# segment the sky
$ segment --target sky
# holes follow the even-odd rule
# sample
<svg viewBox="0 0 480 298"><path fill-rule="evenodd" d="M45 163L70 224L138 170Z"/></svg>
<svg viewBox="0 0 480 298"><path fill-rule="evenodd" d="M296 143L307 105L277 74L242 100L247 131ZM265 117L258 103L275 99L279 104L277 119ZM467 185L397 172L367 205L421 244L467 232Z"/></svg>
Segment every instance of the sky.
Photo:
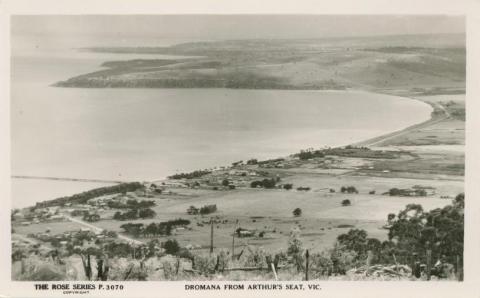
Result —
<svg viewBox="0 0 480 298"><path fill-rule="evenodd" d="M204 40L267 38L272 39L342 37L415 34L446 33L465 33L465 18L460 16L446 16L442 15L428 16L359 15L355 16L341 15L102 15L87 15L55 16L42 15L44 16L12 16L11 23L12 38L17 40L17 45L21 43L22 38L35 36L39 39L47 40L51 38L57 42L59 38L66 43L75 43L79 46L95 44L100 45L115 45L124 44L144 46L149 45L162 45L160 40Z"/></svg>

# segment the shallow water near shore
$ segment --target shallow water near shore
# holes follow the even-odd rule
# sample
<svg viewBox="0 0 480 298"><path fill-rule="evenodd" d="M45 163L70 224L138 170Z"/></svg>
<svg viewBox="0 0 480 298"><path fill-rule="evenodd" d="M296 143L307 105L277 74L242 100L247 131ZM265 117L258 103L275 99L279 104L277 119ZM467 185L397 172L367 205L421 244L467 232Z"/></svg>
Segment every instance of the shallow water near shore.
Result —
<svg viewBox="0 0 480 298"><path fill-rule="evenodd" d="M17 57L13 59L11 93L12 175L23 175L134 181L159 179L174 173L230 164L235 161L252 158L263 159L289 155L302 149L344 145L405 128L429 118L432 107L418 101L397 97L357 91L306 91L199 89L87 89L50 87L52 83L79 74L95 70L106 56L96 57L92 54L81 59L57 58L38 55L34 57ZM45 181L16 179L12 186L13 207L30 206L36 202L92 188L91 183ZM113 55L110 60L119 59Z"/></svg>

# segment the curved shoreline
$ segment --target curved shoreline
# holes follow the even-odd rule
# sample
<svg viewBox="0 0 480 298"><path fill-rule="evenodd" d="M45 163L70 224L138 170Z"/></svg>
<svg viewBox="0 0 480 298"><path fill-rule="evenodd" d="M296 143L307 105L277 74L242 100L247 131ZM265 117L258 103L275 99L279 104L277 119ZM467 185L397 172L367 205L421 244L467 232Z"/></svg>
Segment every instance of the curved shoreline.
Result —
<svg viewBox="0 0 480 298"><path fill-rule="evenodd" d="M426 104L430 105L432 107L432 111L429 119L423 121L416 124L411 125L400 130L395 131L372 138L362 141L350 144L353 146L361 146L370 147L378 144L383 142L387 140L407 133L411 131L416 129L423 128L436 123L449 118L449 116L444 109L438 109L434 104L423 101L415 98L409 97L402 97L407 99L419 101ZM435 116L434 113L439 110L442 111L444 115L442 116Z"/></svg>
<svg viewBox="0 0 480 298"><path fill-rule="evenodd" d="M431 125L448 118L448 115L445 114L445 117L434 117L434 111L436 111L436 107L432 104L415 98L390 94L383 93L379 93L368 90L355 89L337 90L304 90L290 90L296 92L358 92L369 93L378 95L382 95L401 98L407 100L416 101L428 105L432 108L430 118L421 122L410 125L401 129L390 132L380 134L380 135L361 141L350 143L343 145L336 146L332 146L332 148L348 146L359 146L370 147L381 142L385 141L387 139L399 136L407 133L413 130ZM146 182L158 182L165 181L169 180L170 175L162 178L150 179ZM285 158L291 156L296 153L292 153L282 156L274 156L270 157L271 159L280 158ZM264 89L260 91L275 91L278 89ZM221 166L215 166L211 168L220 167ZM249 90L256 90L254 89L246 89ZM444 109L439 109L442 111Z"/></svg>
<svg viewBox="0 0 480 298"><path fill-rule="evenodd" d="M377 143L387 138L398 135L398 134L407 132L422 125L426 125L436 120L432 119L432 114L430 114L430 119L414 124L392 132L382 133L378 136L361 141L330 146L333 148L337 147L341 147L349 145L361 146L371 146L374 142ZM415 100L426 104L425 102L417 99L406 97L389 94L378 93L367 90L347 89L349 90L291 90L291 92L308 92L331 93L329 92L338 93L343 92L352 93L357 93L373 94L378 95L383 97L387 97L399 98L403 100ZM166 177L157 177L153 178L141 179L141 181L151 182L155 182L168 180L168 176ZM273 158L284 157L284 158L296 153L297 152L289 152L285 155L276 155L271 157L265 158L268 159ZM269 90L254 90L257 91L279 91L275 89L271 89ZM209 168L216 168L222 165L215 165ZM127 180L126 182L135 181L139 181L137 180ZM231 164L227 162L227 168ZM389 100L388 98L384 100ZM304 145L307 147L309 145Z"/></svg>

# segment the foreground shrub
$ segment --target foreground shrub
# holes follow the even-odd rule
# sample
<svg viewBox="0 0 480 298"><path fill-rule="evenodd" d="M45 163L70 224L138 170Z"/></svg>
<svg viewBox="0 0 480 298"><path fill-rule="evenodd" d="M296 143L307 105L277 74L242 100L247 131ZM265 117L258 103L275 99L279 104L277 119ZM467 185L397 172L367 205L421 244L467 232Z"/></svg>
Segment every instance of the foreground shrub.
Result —
<svg viewBox="0 0 480 298"><path fill-rule="evenodd" d="M180 247L178 243L175 239L170 239L163 243L162 244L162 248L164 248L166 254L176 255L179 252L180 248Z"/></svg>
<svg viewBox="0 0 480 298"><path fill-rule="evenodd" d="M216 261L216 257L212 255L196 255L194 258L194 263L193 268L198 271L199 271L200 274L205 275L203 276L209 275L215 272Z"/></svg>

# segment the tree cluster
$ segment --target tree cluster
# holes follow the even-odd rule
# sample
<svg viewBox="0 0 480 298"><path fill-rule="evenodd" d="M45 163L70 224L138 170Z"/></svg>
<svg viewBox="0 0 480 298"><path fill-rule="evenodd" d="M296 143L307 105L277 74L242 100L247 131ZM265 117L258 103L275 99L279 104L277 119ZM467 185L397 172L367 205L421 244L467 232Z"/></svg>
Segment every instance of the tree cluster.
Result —
<svg viewBox="0 0 480 298"><path fill-rule="evenodd" d="M170 220L166 222L152 223L145 225L142 223L130 223L124 224L120 226L126 233L131 235L135 237L144 236L142 237L161 236L167 236L171 235L171 232L174 227L179 226L189 225L190 221L185 219L181 219Z"/></svg>
<svg viewBox="0 0 480 298"><path fill-rule="evenodd" d="M347 186L349 187L342 186L340 190L342 194L343 193L347 193L351 194L353 193L358 194L358 190L353 186Z"/></svg>
<svg viewBox="0 0 480 298"><path fill-rule="evenodd" d="M430 249L432 256L432 261L442 259L450 264L463 263L464 231L464 194L459 194L451 205L425 212L420 204L410 204L397 214L389 214L387 219L389 223L389 229L388 240L382 242L374 238L368 238L366 231L354 229L337 237L337 244L343 249L355 253L354 261L363 262L366 258L368 249L372 251L374 256L372 263L387 264L391 265L397 263L410 265L416 261L426 264L426 251Z"/></svg>
<svg viewBox="0 0 480 298"><path fill-rule="evenodd" d="M83 220L89 222L95 222L100 220L100 216L97 214L93 214L85 213L83 216Z"/></svg>
<svg viewBox="0 0 480 298"><path fill-rule="evenodd" d="M325 156L325 155L322 150L301 150L300 153L296 154L297 157L301 160L307 160L318 157L321 158Z"/></svg>
<svg viewBox="0 0 480 298"><path fill-rule="evenodd" d="M253 181L250 183L251 188L256 188L260 187L269 189L275 187L277 181L273 178L269 179L265 178L266 179Z"/></svg>
<svg viewBox="0 0 480 298"><path fill-rule="evenodd" d="M112 186L108 186L94 189L70 196L63 197L47 201L37 203L36 208L55 206L59 205L62 206L67 203L78 204L84 204L89 200L97 197L119 193L133 192L144 187L141 183L137 182L132 182L130 183L123 183Z"/></svg>
<svg viewBox="0 0 480 298"><path fill-rule="evenodd" d="M427 196L427 193L425 189L418 188L416 189L405 189L393 188L389 190L388 193L391 196L416 196L420 197Z"/></svg>
<svg viewBox="0 0 480 298"><path fill-rule="evenodd" d="M216 212L217 211L217 207L216 204L211 204L213 205L206 205L199 208L196 207L192 205L187 210L187 214L194 215L195 215L199 214L204 215Z"/></svg>
<svg viewBox="0 0 480 298"><path fill-rule="evenodd" d="M140 219L151 218L155 217L156 213L155 211L149 208L144 208L142 209L132 209L128 211L121 213L123 212L118 211L114 214L113 219L118 220L124 221L125 220L132 220L140 218Z"/></svg>
<svg viewBox="0 0 480 298"><path fill-rule="evenodd" d="M312 188L309 187L297 187L297 191L308 191Z"/></svg>
<svg viewBox="0 0 480 298"><path fill-rule="evenodd" d="M152 200L141 200L139 201L135 199L131 199L126 201L126 203L123 203L119 201L115 200L111 200L107 202L107 206L110 208L115 209L132 209L149 208L155 206L155 202Z"/></svg>
<svg viewBox="0 0 480 298"><path fill-rule="evenodd" d="M187 179L198 178L205 175L209 174L212 172L209 170L198 170L188 173L181 173L172 175L167 178L172 179L177 179L175 180L182 179Z"/></svg>

